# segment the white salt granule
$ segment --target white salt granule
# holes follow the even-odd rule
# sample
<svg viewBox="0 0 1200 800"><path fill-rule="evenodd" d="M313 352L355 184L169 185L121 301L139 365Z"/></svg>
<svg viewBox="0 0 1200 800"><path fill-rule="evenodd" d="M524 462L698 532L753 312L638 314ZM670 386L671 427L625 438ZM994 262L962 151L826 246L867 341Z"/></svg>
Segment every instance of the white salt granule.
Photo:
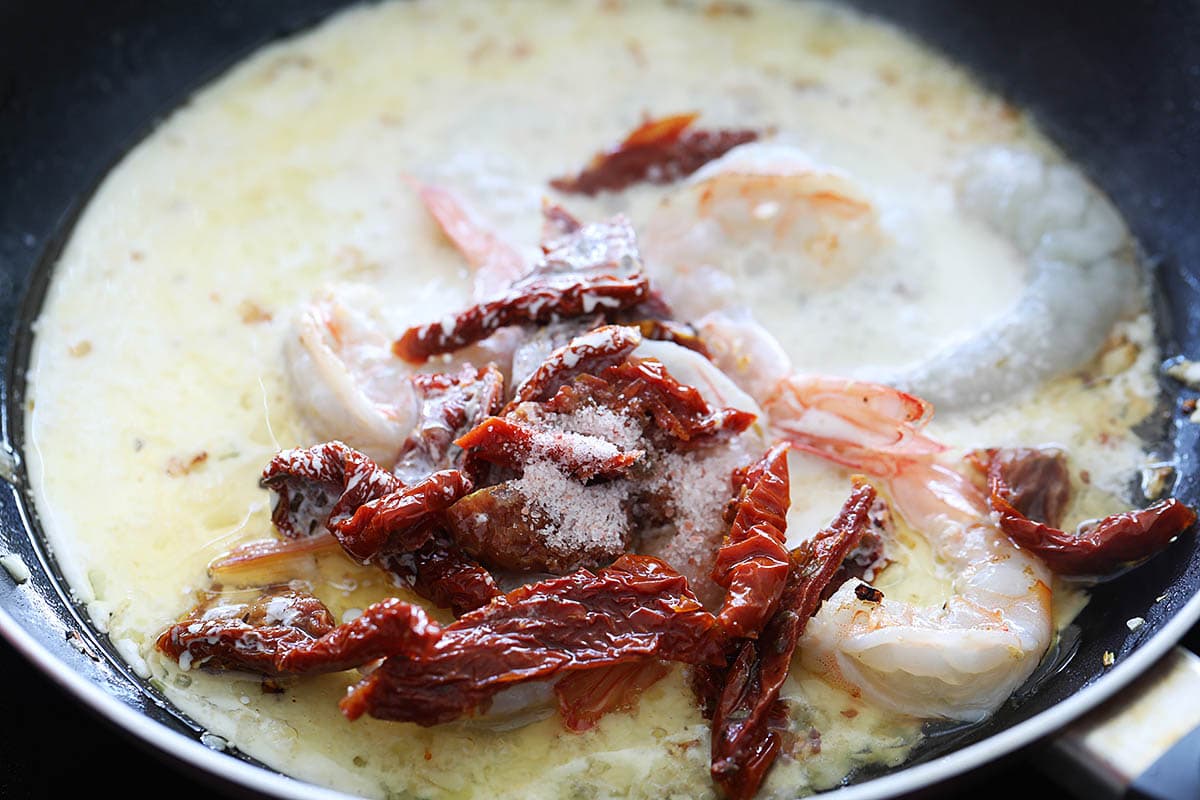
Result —
<svg viewBox="0 0 1200 800"><path fill-rule="evenodd" d="M563 553L585 552L596 549L615 551L621 549L627 522L624 505L628 495L628 485L623 481L586 486L564 474L551 462L535 460L526 465L523 477L513 482L513 487L528 499L529 503L541 510L550 522L539 533L548 548Z"/></svg>

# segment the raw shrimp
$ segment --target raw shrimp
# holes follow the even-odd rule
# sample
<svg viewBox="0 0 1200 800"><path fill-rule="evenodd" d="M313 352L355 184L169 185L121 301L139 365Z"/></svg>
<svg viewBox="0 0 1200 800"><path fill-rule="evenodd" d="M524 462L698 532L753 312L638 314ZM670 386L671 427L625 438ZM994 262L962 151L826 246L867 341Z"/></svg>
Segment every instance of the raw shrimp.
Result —
<svg viewBox="0 0 1200 800"><path fill-rule="evenodd" d="M295 317L293 334L287 339L285 353L287 366L301 412L315 435L324 440L340 439L380 463L390 466L413 427L418 411L418 401L410 379L412 369L391 353L392 338L386 334L379 317L371 311L379 308L380 298L375 290L358 284L327 288Z"/></svg>
<svg viewBox="0 0 1200 800"><path fill-rule="evenodd" d="M890 496L904 521L927 536L954 589L944 605L922 607L884 597L878 601L858 597L856 580L845 583L824 604L808 626L801 646L806 667L857 688L869 701L912 716L974 722L986 718L1029 677L1048 648L1053 635L1051 580L1049 570L1035 557L1013 545L991 522L985 501L965 478L952 470L928 461L908 460L887 481Z"/></svg>
<svg viewBox="0 0 1200 800"><path fill-rule="evenodd" d="M985 498L963 475L937 463L934 457L945 448L922 432L932 408L920 399L881 385L831 378L792 377L784 380L766 406L772 429L797 447L883 479L895 509L908 526L926 536L953 587L945 604L923 608L887 598L859 597L857 581L848 581L829 598L810 622L800 646L808 668L854 689L879 706L917 717L977 721L987 717L1031 674L1049 645L1053 632L1049 570L1035 557L1015 546L992 522Z"/></svg>
<svg viewBox="0 0 1200 800"><path fill-rule="evenodd" d="M886 248L876 208L845 174L817 164L797 148L775 144L752 143L740 146L696 172L680 190L666 198L648 222L643 240L643 255L676 311L684 318L695 319L726 306L746 286L754 286L756 292L773 292L765 283L777 281L821 290L844 284L874 262L874 255Z"/></svg>
<svg viewBox="0 0 1200 800"><path fill-rule="evenodd" d="M1004 399L1056 375L1079 368L1097 352L1116 320L1138 305L1138 271L1129 235L1114 206L1073 166L1049 163L1033 153L997 147L977 154L966 163L959 190L960 204L1014 243L1031 267L1026 288L1012 309L964 341L952 344L907 371L877 377L883 382L917 393L946 411Z"/></svg>
<svg viewBox="0 0 1200 800"><path fill-rule="evenodd" d="M519 251L484 225L456 194L443 186L412 181L422 202L446 236L462 254L474 270L473 295L475 300L481 301L495 296L506 289L527 271L529 264Z"/></svg>
<svg viewBox="0 0 1200 800"><path fill-rule="evenodd" d="M708 349L714 364L744 391L760 403L766 399L779 382L793 371L791 360L777 339L756 320L747 308L733 307L725 310L709 312L693 323L699 337Z"/></svg>

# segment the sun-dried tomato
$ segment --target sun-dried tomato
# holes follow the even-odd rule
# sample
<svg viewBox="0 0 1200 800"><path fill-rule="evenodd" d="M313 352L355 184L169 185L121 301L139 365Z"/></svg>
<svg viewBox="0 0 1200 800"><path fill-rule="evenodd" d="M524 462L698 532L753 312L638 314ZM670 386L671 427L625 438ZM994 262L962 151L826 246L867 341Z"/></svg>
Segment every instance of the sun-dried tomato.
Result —
<svg viewBox="0 0 1200 800"><path fill-rule="evenodd" d="M1175 498L1160 501L1148 507L1115 514L1079 525L1073 534L1056 527L1066 503L1065 466L1034 455L1036 451L1011 451L997 450L975 455L987 472L990 506L995 513L1001 530L1019 546L1036 554L1055 572L1068 575L1101 576L1154 555L1196 522L1196 512ZM1045 479L1052 481L1049 487L1032 487L1030 480ZM1038 516L1054 521L1038 521Z"/></svg>
<svg viewBox="0 0 1200 800"><path fill-rule="evenodd" d="M427 726L451 721L471 712L483 710L496 693L517 683L556 677L570 671L651 658L692 663L718 662L723 654L713 635L714 619L696 599L681 576L660 560L625 554L611 566L594 574L586 570L522 587L463 617L445 628L431 653L413 657L402 655L391 657L352 689L341 702L342 711L350 720L366 714L382 719L416 722Z"/></svg>
<svg viewBox="0 0 1200 800"><path fill-rule="evenodd" d="M649 281L643 273L632 226L626 218L617 217L605 223L586 225L560 240L526 276L497 298L478 303L452 316L449 321L438 321L407 329L393 345L393 353L411 363L422 363L431 356L454 351L480 340L501 328L513 325L546 324L569 318L601 313L612 314L637 306L650 296Z"/></svg>
<svg viewBox="0 0 1200 800"><path fill-rule="evenodd" d="M757 462L736 479L741 488L734 503L730 530L718 552L711 579L728 591L717 617L719 626L732 638L754 637L775 611L791 567L791 559L786 546L786 515L790 504L787 444L776 444Z"/></svg>
<svg viewBox="0 0 1200 800"><path fill-rule="evenodd" d="M551 186L563 192L594 195L602 191L618 191L638 182L669 183L690 175L706 163L723 155L734 147L756 140L759 135L757 131L747 129L699 130L690 128L698 115L691 113L646 120L615 147L594 156L588 165L575 176L557 178L550 181Z"/></svg>
<svg viewBox="0 0 1200 800"><path fill-rule="evenodd" d="M472 483L465 473L459 470L442 470L427 477L423 480L379 498L360 505L349 518L331 523L331 530L348 554L365 563L381 553L414 550L426 543L430 535L430 523L438 519L443 512L473 489Z"/></svg>
<svg viewBox="0 0 1200 800"><path fill-rule="evenodd" d="M887 542L895 540L894 523L890 506L884 498L877 497L869 512L870 524L863 532L857 544L844 558L841 568L827 586L823 599L828 599L845 581L856 580L872 582L881 570L892 562L887 553Z"/></svg>
<svg viewBox="0 0 1200 800"><path fill-rule="evenodd" d="M596 478L613 478L624 474L646 454L644 450L621 450L615 445L600 437L538 427L513 419L493 417L484 421L473 430L456 440L457 444L476 457L517 471L532 458L547 460L559 466L563 472L581 481L587 481Z"/></svg>
<svg viewBox="0 0 1200 800"><path fill-rule="evenodd" d="M1066 455L1058 450L1034 448L995 448L975 452L968 458L986 474L989 486L994 482L1006 487L1006 499L1018 512L1031 520L1059 528L1071 498L1071 480Z"/></svg>
<svg viewBox="0 0 1200 800"><path fill-rule="evenodd" d="M669 666L656 658L636 661L570 672L556 683L554 689L564 727L573 732L583 732L593 727L605 714L615 711L626 711L634 709L642 693L669 673Z"/></svg>
<svg viewBox="0 0 1200 800"><path fill-rule="evenodd" d="M333 441L310 447L282 451L275 455L264 470L260 480L262 486L273 491L278 497L272 516L273 522L286 538L300 538L320 533L328 529L332 521L346 518L363 504L396 491L402 486L402 482L367 456L339 441Z"/></svg>
<svg viewBox="0 0 1200 800"><path fill-rule="evenodd" d="M501 593L491 573L473 559L442 529L434 527L424 545L412 551L382 554L375 559L379 565L399 578L417 593L444 608L450 608L456 617L487 604Z"/></svg>
<svg viewBox="0 0 1200 800"><path fill-rule="evenodd" d="M413 430L402 447L393 473L407 483L419 481L435 471L463 467L463 451L454 446L454 440L500 409L504 395L504 379L499 369L491 365L481 368L465 365L457 375L434 373L413 375L412 382L420 402L418 418Z"/></svg>
<svg viewBox="0 0 1200 800"><path fill-rule="evenodd" d="M598 375L583 375L561 389L543 405L553 413L569 413L586 406L605 408L633 417L644 417L655 423L647 435L661 445L685 449L710 444L726 436L741 433L755 421L755 414L732 408L712 409L696 388L681 383L670 374L662 363L656 360L629 357L622 363L605 369Z"/></svg>
<svg viewBox="0 0 1200 800"><path fill-rule="evenodd" d="M356 619L335 627L329 610L314 596L287 588L271 589L248 603L215 604L211 598L161 634L155 646L187 668L194 666L213 671L237 670L272 676L338 672L399 653L414 654L429 653L440 632L439 625L429 620L420 607L392 598L370 606Z"/></svg>
<svg viewBox="0 0 1200 800"><path fill-rule="evenodd" d="M792 563L778 608L765 625L758 639L744 639L725 675L721 697L714 703L711 772L713 780L731 800L753 798L780 749L779 722L787 717L781 713L780 690L788 674L795 646L807 623L819 607L823 593L870 522L870 510L877 493L867 483L856 486L832 524L792 553ZM721 684L709 676L709 687Z"/></svg>
<svg viewBox="0 0 1200 800"><path fill-rule="evenodd" d="M643 341L639 329L617 325L605 325L576 336L565 345L554 350L515 390L513 398L505 410L511 410L518 403L529 401L542 401L554 395L562 386L581 374L595 374L608 367L621 363Z"/></svg>
<svg viewBox="0 0 1200 800"><path fill-rule="evenodd" d="M595 567L610 563L628 549L632 524L625 512L616 520L600 519L590 523L588 531L571 530L572 536L552 537L547 533L559 531L567 522L554 516L553 508L557 503L556 497L547 505L539 495L529 493L513 482L504 482L477 490L453 505L446 513L446 523L454 539L468 554L493 568L521 572L560 574L582 567ZM615 527L599 529L595 526L609 524ZM590 491L582 486L580 492Z"/></svg>

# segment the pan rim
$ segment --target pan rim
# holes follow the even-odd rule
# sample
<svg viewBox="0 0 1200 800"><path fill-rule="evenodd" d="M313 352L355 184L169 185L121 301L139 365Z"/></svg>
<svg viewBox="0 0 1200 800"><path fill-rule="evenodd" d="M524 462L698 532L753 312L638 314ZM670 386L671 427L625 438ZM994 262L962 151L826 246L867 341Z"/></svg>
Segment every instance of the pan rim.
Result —
<svg viewBox="0 0 1200 800"><path fill-rule="evenodd" d="M1091 711L1146 672L1180 642L1187 631L1200 620L1200 593L1192 597L1156 632L1110 670L1062 702L1012 726L952 752L853 785L830 789L818 794L836 791L841 800L880 800L930 788L985 766L1055 733ZM0 634L24 657L59 686L113 724L176 761L265 796L285 800L350 800L358 796L306 782L272 770L269 766L243 762L177 731L106 692L99 684L75 672L39 642L0 603Z"/></svg>

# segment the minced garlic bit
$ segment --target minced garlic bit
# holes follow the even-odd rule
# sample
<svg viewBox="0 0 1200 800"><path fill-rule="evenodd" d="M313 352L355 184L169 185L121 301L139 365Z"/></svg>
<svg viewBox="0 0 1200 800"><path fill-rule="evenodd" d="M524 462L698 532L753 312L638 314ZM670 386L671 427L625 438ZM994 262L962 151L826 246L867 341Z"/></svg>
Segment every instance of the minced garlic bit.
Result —
<svg viewBox="0 0 1200 800"><path fill-rule="evenodd" d="M1140 617L1134 617L1127 620L1126 623L1127 628L1131 631L1135 631L1145 624L1144 618Z"/></svg>
<svg viewBox="0 0 1200 800"><path fill-rule="evenodd" d="M1185 384L1190 388L1200 390L1200 362L1193 361L1188 359L1180 359L1167 366L1165 370L1168 375Z"/></svg>
<svg viewBox="0 0 1200 800"><path fill-rule="evenodd" d="M1105 667L1111 667L1115 662L1115 654L1111 651L1104 651L1102 658L1102 662Z"/></svg>
<svg viewBox="0 0 1200 800"><path fill-rule="evenodd" d="M1174 467L1169 464L1159 462L1145 465L1141 472L1141 483L1142 493L1145 498L1152 501L1161 498L1169 489L1175 473Z"/></svg>
<svg viewBox="0 0 1200 800"><path fill-rule="evenodd" d="M31 572L19 555L11 554L0 556L0 563L8 573L14 582L19 585L26 583L31 578Z"/></svg>

